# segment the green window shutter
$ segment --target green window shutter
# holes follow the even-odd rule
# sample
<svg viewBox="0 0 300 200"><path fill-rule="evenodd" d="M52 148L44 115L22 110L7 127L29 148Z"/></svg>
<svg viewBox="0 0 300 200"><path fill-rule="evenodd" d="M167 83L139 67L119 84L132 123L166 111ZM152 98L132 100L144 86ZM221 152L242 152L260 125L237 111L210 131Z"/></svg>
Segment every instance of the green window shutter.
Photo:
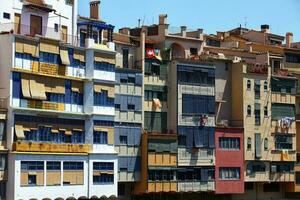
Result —
<svg viewBox="0 0 300 200"><path fill-rule="evenodd" d="M167 68L168 70L167 64L161 64L160 67L160 77L165 78L167 77Z"/></svg>
<svg viewBox="0 0 300 200"><path fill-rule="evenodd" d="M151 62L147 61L145 61L145 74L151 74Z"/></svg>
<svg viewBox="0 0 300 200"><path fill-rule="evenodd" d="M262 144L261 139L261 134L259 133L255 133L255 157L257 158L261 158L262 154L261 156L261 147L262 146L261 142Z"/></svg>

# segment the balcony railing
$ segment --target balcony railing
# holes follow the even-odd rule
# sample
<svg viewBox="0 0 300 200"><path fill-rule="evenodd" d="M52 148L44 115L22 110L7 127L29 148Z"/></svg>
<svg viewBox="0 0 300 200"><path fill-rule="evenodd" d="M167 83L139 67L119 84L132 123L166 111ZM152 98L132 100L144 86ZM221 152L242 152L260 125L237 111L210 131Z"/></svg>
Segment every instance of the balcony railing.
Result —
<svg viewBox="0 0 300 200"><path fill-rule="evenodd" d="M8 32L6 33L11 33L23 35L33 37L37 36L37 35L52 39L64 41L66 43L70 44L74 46L80 46L80 39L78 36L74 35L70 35L66 33L61 29L59 28L57 29L49 27L43 26L38 29L35 27L29 25L13 23L2 23L0 26L0 32L3 33Z"/></svg>
<svg viewBox="0 0 300 200"><path fill-rule="evenodd" d="M181 182L182 181L178 182L178 191L183 192L191 192L208 191L214 191L215 189L214 181L208 181L204 182L198 181L185 181Z"/></svg>

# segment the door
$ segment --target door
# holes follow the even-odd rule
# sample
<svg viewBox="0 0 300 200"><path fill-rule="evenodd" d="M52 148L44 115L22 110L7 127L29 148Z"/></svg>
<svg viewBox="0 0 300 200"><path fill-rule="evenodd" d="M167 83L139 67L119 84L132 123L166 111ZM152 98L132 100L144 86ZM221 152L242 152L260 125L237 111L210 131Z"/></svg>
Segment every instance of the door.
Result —
<svg viewBox="0 0 300 200"><path fill-rule="evenodd" d="M15 13L14 20L14 33L19 34L20 34L21 30L20 31L21 26L20 28L21 20L21 14Z"/></svg>
<svg viewBox="0 0 300 200"><path fill-rule="evenodd" d="M31 15L30 18L30 34L31 36L35 36L36 34L41 35L42 35L42 17L37 16L33 15Z"/></svg>
<svg viewBox="0 0 300 200"><path fill-rule="evenodd" d="M61 31L61 40L64 40L62 41L67 42L68 32L68 27L63 25L62 24Z"/></svg>

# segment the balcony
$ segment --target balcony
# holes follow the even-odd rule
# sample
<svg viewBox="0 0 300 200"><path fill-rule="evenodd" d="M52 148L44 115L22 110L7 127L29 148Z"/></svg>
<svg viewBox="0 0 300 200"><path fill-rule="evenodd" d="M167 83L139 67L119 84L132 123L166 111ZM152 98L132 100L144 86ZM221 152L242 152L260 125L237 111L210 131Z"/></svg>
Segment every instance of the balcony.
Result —
<svg viewBox="0 0 300 200"><path fill-rule="evenodd" d="M28 25L23 24L11 23L4 23L0 25L0 32L5 33L12 33L26 36L33 37L39 36L52 39L59 40L72 45L75 46L79 47L80 45L80 40L78 36L70 35L67 34L67 30L57 28L57 29L49 27L43 26L42 26L38 31L36 27Z"/></svg>
<svg viewBox="0 0 300 200"><path fill-rule="evenodd" d="M57 144L43 143L23 142L14 142L12 147L13 151L22 152L30 152L49 153L89 153L91 150L91 145L87 144Z"/></svg>
<svg viewBox="0 0 300 200"><path fill-rule="evenodd" d="M189 151L187 149L183 148L178 148L178 166L210 166L214 165L214 150L212 149L197 149Z"/></svg>
<svg viewBox="0 0 300 200"><path fill-rule="evenodd" d="M155 182L149 182L148 185L148 191L146 192L151 193L168 192L176 192L177 190L177 182L173 181L167 182L168 181L163 181L161 182L157 181Z"/></svg>
<svg viewBox="0 0 300 200"><path fill-rule="evenodd" d="M215 189L215 182L213 181L202 182L200 181L185 181L181 182L182 181L178 182L178 191L181 192L191 192L214 191Z"/></svg>
<svg viewBox="0 0 300 200"><path fill-rule="evenodd" d="M166 153L149 153L148 156L148 166L176 166L177 164L177 156L176 154Z"/></svg>
<svg viewBox="0 0 300 200"><path fill-rule="evenodd" d="M162 112L167 112L168 108L167 103L166 101L160 101L160 105L161 103L160 107L159 105L154 105L157 104L153 101L155 100L149 101L150 100L145 100L144 103L144 110L147 111Z"/></svg>
<svg viewBox="0 0 300 200"><path fill-rule="evenodd" d="M283 172L279 173L270 173L270 181L279 182L294 182L295 180L295 176L294 172Z"/></svg>
<svg viewBox="0 0 300 200"><path fill-rule="evenodd" d="M271 133L274 134L296 134L296 123L294 122L292 122L290 126L281 125L281 124L280 120L275 120L273 119L271 123Z"/></svg>
<svg viewBox="0 0 300 200"><path fill-rule="evenodd" d="M295 95L293 95L286 93L282 93L272 92L272 96L271 94L272 99L272 103L282 103L291 104L295 104Z"/></svg>

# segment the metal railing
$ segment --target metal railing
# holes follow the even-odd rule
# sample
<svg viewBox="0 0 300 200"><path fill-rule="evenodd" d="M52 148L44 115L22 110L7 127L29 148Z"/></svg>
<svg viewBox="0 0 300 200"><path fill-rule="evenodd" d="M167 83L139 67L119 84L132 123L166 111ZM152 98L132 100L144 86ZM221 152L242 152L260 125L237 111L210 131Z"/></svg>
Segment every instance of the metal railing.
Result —
<svg viewBox="0 0 300 200"><path fill-rule="evenodd" d="M80 46L80 38L76 35L70 35L64 32L63 29L59 28L53 28L45 26L42 26L38 28L29 25L13 23L4 23L0 24L0 33L11 33L28 36L33 37L34 37L39 35L44 37L62 41L66 43L70 44L74 46Z"/></svg>

